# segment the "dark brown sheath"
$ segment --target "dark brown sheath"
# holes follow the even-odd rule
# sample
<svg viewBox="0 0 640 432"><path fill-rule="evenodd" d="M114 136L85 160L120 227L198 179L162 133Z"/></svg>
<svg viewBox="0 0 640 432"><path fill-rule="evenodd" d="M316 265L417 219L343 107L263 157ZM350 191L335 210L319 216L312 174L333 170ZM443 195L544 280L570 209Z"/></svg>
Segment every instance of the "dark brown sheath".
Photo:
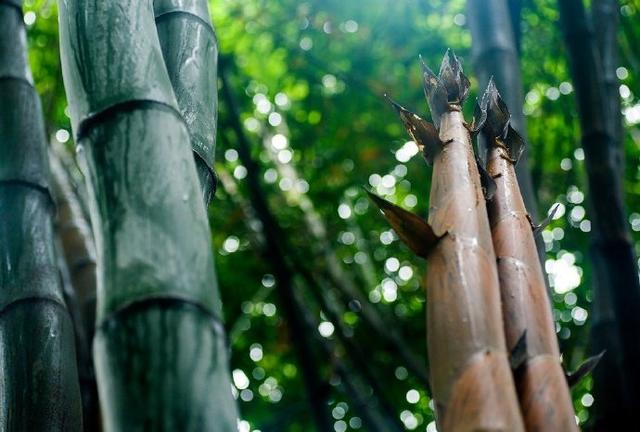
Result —
<svg viewBox="0 0 640 432"><path fill-rule="evenodd" d="M523 364L514 372L525 424L528 431L578 431L568 385L562 368L550 305L542 270L538 257L531 223L516 179L515 166L523 147L523 140L509 124L510 114L491 80L478 108L484 121L475 119L474 123L482 126L482 131L487 137L487 170L496 183L496 190L492 199L487 202L494 246L498 264L507 347L513 350L522 336L526 334Z"/></svg>
<svg viewBox="0 0 640 432"><path fill-rule="evenodd" d="M446 53L438 77L425 66L423 72L426 94L436 127L396 104L397 109L409 133L424 152L428 162L433 162L433 176L430 197L429 221L420 229L415 229L417 217L389 203L380 206L401 239L413 238L408 244L413 251L428 259L427 286L427 336L433 393L436 403L440 431L524 431L505 343L498 278L487 213L478 169L471 145L470 135L461 112L461 107L469 87L469 82L462 72L458 59L452 54ZM420 242L427 247L415 247Z"/></svg>

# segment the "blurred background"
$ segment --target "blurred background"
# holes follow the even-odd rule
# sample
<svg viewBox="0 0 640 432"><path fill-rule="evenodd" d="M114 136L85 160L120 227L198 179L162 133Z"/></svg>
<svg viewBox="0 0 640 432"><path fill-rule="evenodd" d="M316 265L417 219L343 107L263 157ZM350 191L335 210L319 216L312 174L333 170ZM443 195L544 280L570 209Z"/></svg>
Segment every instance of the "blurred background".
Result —
<svg viewBox="0 0 640 432"><path fill-rule="evenodd" d="M229 85L220 93L216 168L221 182L209 210L219 283L224 305L234 387L241 413L240 431L307 431L314 425L314 410L326 412L335 431L368 430L367 424L392 424L407 430L435 431L433 408L425 382L425 297L421 282L427 266L404 247L364 194L363 186L423 216L427 214L431 172L383 95L387 93L408 108L429 118L423 94L418 53L436 70L447 47L462 58L473 89L465 108L469 121L479 86L471 60L471 39L463 0L277 0L218 0L209 2L220 46L219 64ZM558 7L555 0L525 0L521 2L520 60L525 99L524 106L530 148L528 164L541 217L555 203L561 203L553 221L542 233L557 330L565 366L572 370L588 356L592 306L593 268L588 254L591 226L584 159L574 91L559 23ZM631 0L620 0L619 63L616 69L624 121L624 186L629 228L640 252L640 101L640 82L635 76L640 64L640 28L635 24L640 5ZM25 13L34 79L43 102L49 136L73 155L74 149L59 61L56 2L45 0L27 0ZM587 424L594 399L590 376L572 390L579 423ZM295 305L282 305L277 291L284 282L295 292ZM291 277L277 282L273 268L279 268ZM82 184L81 173L75 171L77 185ZM298 311L292 329L291 310ZM274 234L276 244L264 238Z"/></svg>

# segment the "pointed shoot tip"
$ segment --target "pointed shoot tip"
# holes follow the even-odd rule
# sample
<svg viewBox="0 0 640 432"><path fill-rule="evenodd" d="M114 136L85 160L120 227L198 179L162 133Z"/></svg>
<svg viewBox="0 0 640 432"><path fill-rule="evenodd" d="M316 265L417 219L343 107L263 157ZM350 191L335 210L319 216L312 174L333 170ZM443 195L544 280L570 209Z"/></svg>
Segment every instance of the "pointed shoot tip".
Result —
<svg viewBox="0 0 640 432"><path fill-rule="evenodd" d="M387 100L399 114L407 110L402 106L385 93L384 97L387 99Z"/></svg>

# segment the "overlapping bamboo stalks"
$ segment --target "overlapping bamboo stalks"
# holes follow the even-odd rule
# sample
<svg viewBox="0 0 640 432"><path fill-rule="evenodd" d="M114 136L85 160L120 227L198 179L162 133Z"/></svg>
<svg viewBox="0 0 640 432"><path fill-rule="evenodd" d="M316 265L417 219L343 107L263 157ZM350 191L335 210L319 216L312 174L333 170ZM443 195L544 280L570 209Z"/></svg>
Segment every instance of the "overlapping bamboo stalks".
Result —
<svg viewBox="0 0 640 432"><path fill-rule="evenodd" d="M515 167L524 147L524 141L511 125L509 113L492 80L476 107L472 124L466 124L460 111L470 85L453 53L446 53L438 77L423 64L425 92L435 124L429 123L392 101L410 135L421 149L427 161L433 168L428 222L417 216L371 193L370 195L404 243L417 255L427 259L427 336L433 393L440 429L446 431L508 430L549 431L578 431L569 389L571 385L594 368L602 354L590 358L573 374L565 373L562 366L550 304L533 234L542 228L552 216L553 212L542 225L534 226L527 212L518 184ZM471 141L481 132L487 141L486 154L474 156Z"/></svg>
<svg viewBox="0 0 640 432"><path fill-rule="evenodd" d="M399 105L395 105L408 132L421 148L428 162L433 164L433 170L428 223L420 218L376 197L376 201L400 237L419 255L427 258L427 335L431 381L440 431L468 431L489 430L522 431L524 427L506 347L500 299L500 289L493 246L480 173L472 149L470 132L461 111L469 86L458 59L450 52L445 55L438 77L423 64L424 85L434 124L429 123Z"/></svg>
<svg viewBox="0 0 640 432"><path fill-rule="evenodd" d="M26 33L21 9L22 0L0 0L0 257L0 382L0 431L80 431L82 427L82 412L75 356L73 326L65 303L57 266L53 233L53 217L55 209L51 193L44 124L39 97L34 87L27 57Z"/></svg>
<svg viewBox="0 0 640 432"><path fill-rule="evenodd" d="M88 183L90 207L98 260L97 324L94 342L94 356L105 431L138 430L233 431L237 429L237 411L232 397L219 294L216 288L210 234L194 159L192 155L188 125L178 104L161 49L151 0L65 0L59 2L61 54L65 84L80 163Z"/></svg>

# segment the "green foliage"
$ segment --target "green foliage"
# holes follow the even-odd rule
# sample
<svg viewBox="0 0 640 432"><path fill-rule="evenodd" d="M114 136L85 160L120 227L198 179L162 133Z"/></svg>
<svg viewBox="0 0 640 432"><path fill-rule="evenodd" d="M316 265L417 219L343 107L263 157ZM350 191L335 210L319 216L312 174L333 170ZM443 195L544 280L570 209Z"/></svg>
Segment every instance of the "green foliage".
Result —
<svg viewBox="0 0 640 432"><path fill-rule="evenodd" d="M309 199L325 226L329 240L344 267L380 311L393 317L393 325L402 331L409 347L421 358L425 358L424 293L420 286L425 267L404 248L366 197L361 186L370 187L393 202L424 216L427 212L429 176L383 94L387 92L406 107L425 115L417 54L422 54L428 64L437 64L447 46L465 60L474 95L478 90L470 60L470 35L465 25L463 1L370 0L366 2L327 0L234 1L224 0L209 3L220 46L220 63L238 65L229 75L243 110L242 121L250 136L270 205L288 235L294 254L320 277L326 277L326 260L315 251L317 243L305 222ZM523 10L522 65L526 99L525 109L531 146L530 164L541 210L562 202L557 218L543 233L547 252L547 267L554 291L554 311L565 365L572 370L586 357L591 307L592 266L587 253L590 223L583 154L579 147L579 129L566 56L557 24L558 14L554 0L533 0ZM245 430L309 430L311 420L300 372L276 298L273 277L259 250L244 182L247 170L239 164L226 106L221 101L216 168L229 182L220 189L209 210L225 317L232 350L231 361ZM626 122L625 139L626 163L624 175L629 219L636 241L640 241L640 109L639 50L640 30L634 24L640 11L630 0L622 2L621 61L619 72ZM434 419L424 387L369 328L356 309L344 312L343 319L354 340L362 347L388 398L407 428L424 430ZM31 61L51 136L66 142L70 131L58 57L55 1L27 1L28 15ZM336 430L355 430L361 414L340 383L334 363L349 360L335 333L327 337L337 344L331 358L323 357L321 375L331 383L331 398ZM581 423L589 416L591 377L587 377L572 392ZM315 323L328 321L308 290L300 290ZM296 179L292 178L282 166L296 168ZM322 332L328 334L331 327L323 323Z"/></svg>

